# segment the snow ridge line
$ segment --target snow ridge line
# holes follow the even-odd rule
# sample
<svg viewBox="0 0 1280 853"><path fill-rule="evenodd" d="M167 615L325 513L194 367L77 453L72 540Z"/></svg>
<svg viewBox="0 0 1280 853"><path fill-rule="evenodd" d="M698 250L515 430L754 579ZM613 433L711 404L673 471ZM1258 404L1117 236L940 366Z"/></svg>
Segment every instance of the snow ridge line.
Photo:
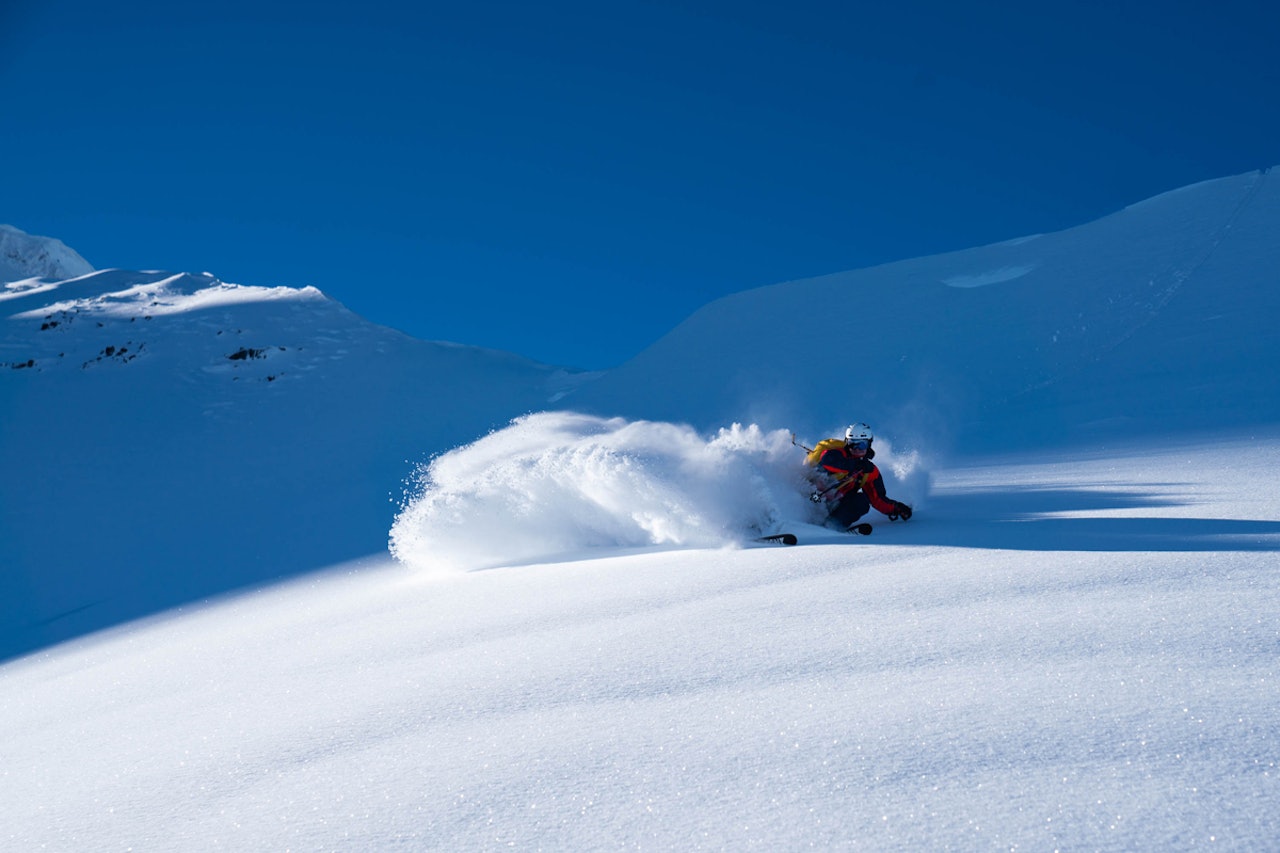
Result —
<svg viewBox="0 0 1280 853"><path fill-rule="evenodd" d="M1239 199L1224 220L1213 232L1213 236L1200 254L1186 263L1174 258L1165 270L1152 277L1151 283L1158 286L1143 320L1135 323L1109 343L1096 345L1092 357L1073 370L1066 370L1053 377L1032 385L1009 396L1014 398L1048 388L1083 370L1085 363L1096 363L1121 346L1158 317L1184 284L1214 255L1245 211L1253 202L1261 190L1269 170L1259 170L1251 174L1249 183L1244 189ZM1166 277L1170 282L1162 288L1156 284Z"/></svg>

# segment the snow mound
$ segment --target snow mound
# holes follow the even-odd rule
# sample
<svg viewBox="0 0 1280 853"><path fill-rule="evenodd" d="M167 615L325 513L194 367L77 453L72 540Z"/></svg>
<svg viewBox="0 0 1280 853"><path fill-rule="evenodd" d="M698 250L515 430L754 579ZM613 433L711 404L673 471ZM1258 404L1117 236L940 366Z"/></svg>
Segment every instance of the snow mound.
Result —
<svg viewBox="0 0 1280 853"><path fill-rule="evenodd" d="M576 410L637 419L687 421L701 428L780 417L802 430L859 418L897 436L961 454L1098 443L1119 426L1129 435L1161 436L1209 416L1216 426L1228 428L1280 423L1280 338L1274 331L1280 308L1280 183L1274 171L1251 173L1198 185L1061 232L735 293L710 303L636 357L569 399Z"/></svg>
<svg viewBox="0 0 1280 853"><path fill-rule="evenodd" d="M658 546L708 548L731 546L785 524L821 521L809 500L801 454L785 430L764 431L757 425L734 424L707 437L687 425L597 417L573 412L544 412L517 418L510 426L434 459L416 472L408 496L390 532L390 552L406 565L429 571L459 571L556 559L601 549ZM907 454L882 467L901 482L918 481L922 466L919 454Z"/></svg>
<svg viewBox="0 0 1280 853"><path fill-rule="evenodd" d="M57 239L29 235L9 225L0 225L0 283L8 283L35 278L60 280L81 276L93 272L94 268L77 253Z"/></svg>

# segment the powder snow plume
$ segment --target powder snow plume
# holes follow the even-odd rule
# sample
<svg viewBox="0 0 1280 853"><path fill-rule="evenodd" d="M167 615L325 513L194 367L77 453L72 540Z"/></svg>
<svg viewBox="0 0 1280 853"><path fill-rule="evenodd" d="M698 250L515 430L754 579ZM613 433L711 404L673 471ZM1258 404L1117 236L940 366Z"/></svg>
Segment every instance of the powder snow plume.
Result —
<svg viewBox="0 0 1280 853"><path fill-rule="evenodd" d="M734 424L707 438L690 427L668 423L606 419L569 412L531 414L475 442L439 456L416 473L411 493L390 531L391 554L408 565L425 570L464 570L563 557L592 549L653 546L715 547L729 545L784 519L804 519L813 510L804 496L802 453L791 445L790 433Z"/></svg>

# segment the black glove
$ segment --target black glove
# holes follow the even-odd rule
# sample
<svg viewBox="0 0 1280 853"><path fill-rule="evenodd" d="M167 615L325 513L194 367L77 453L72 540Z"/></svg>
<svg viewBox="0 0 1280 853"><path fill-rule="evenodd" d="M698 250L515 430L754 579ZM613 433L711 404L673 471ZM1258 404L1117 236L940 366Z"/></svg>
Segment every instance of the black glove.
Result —
<svg viewBox="0 0 1280 853"><path fill-rule="evenodd" d="M892 501L894 507L894 511L887 515L891 521L904 520L908 520L912 517L913 511L911 507L904 503L896 501Z"/></svg>

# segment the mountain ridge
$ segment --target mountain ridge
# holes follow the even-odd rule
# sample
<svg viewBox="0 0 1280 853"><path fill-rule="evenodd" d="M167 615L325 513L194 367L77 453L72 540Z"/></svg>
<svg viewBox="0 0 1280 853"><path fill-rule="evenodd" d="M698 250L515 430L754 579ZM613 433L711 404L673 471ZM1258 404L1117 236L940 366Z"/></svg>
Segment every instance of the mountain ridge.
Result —
<svg viewBox="0 0 1280 853"><path fill-rule="evenodd" d="M819 432L851 419L872 422L941 446L995 448L1032 442L1091 441L1117 418L1140 430L1159 430L1163 422L1188 415L1172 376L1157 377L1141 400L1115 399L1105 373L1147 361L1142 330L1153 323L1178 326L1185 302L1219 303L1222 329L1214 358L1256 363L1280 359L1274 337L1263 333L1258 319L1276 317L1280 244L1280 184L1268 170L1175 190L1075 228L965 250L743 291L709 303L628 363L581 391L576 402L589 411L658 419L685 418L704 428L725 421L768 419ZM1212 400L1224 426L1280 419L1280 406L1234 384ZM1055 421L1042 416L1051 402L1071 414ZM1192 357L1179 360L1184 369L1206 353L1203 340ZM1163 350L1150 356L1161 364L1177 356ZM1202 337L1195 329L1178 329L1179 336ZM684 365L681 383L667 382ZM1239 323L1245 334L1232 334L1230 323Z"/></svg>

